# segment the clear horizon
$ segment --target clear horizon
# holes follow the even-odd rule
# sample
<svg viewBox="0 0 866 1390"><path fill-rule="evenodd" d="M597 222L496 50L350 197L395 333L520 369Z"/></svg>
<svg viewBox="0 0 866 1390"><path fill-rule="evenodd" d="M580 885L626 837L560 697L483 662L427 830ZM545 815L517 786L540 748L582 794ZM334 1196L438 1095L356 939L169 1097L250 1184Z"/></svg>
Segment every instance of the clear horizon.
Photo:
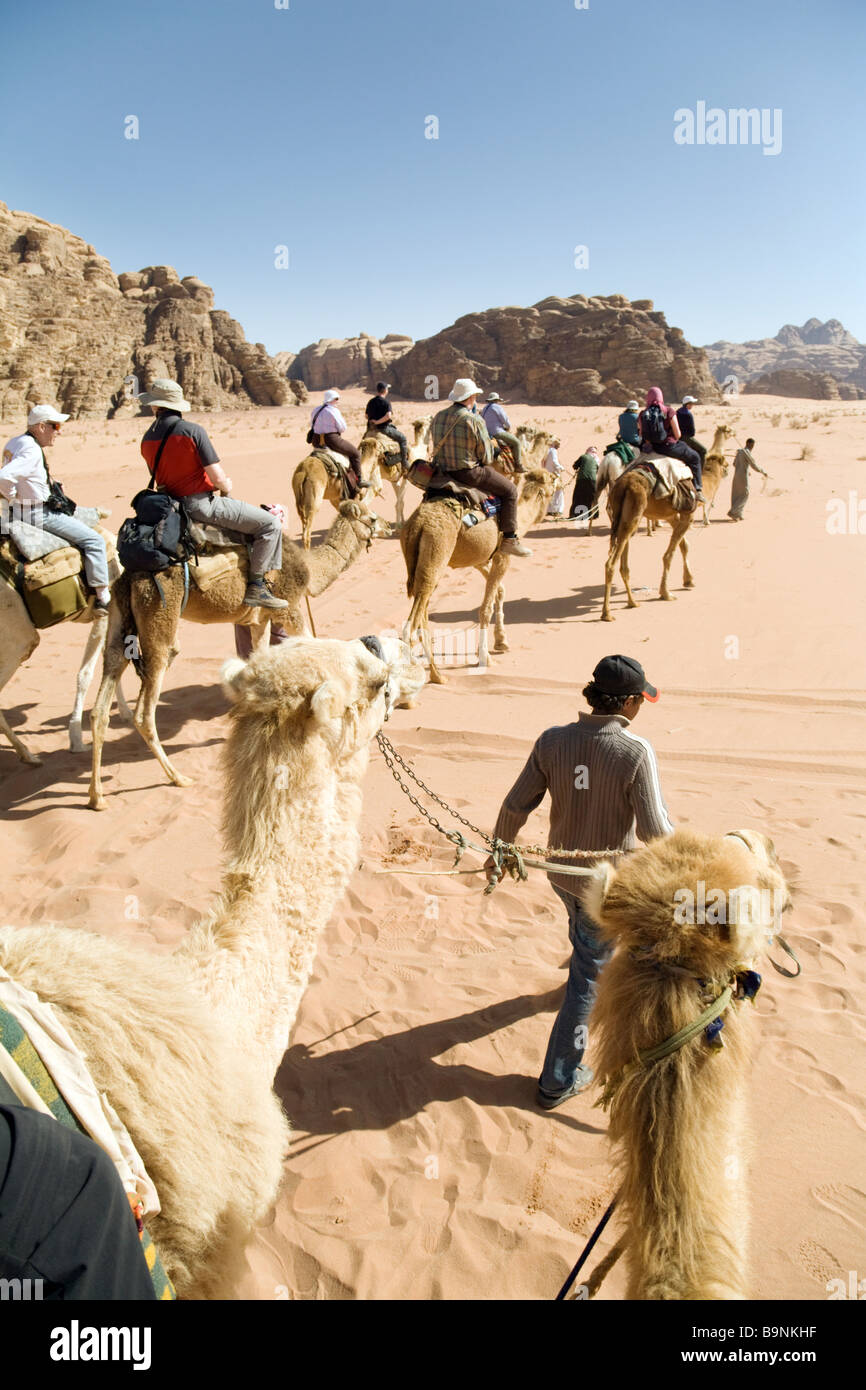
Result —
<svg viewBox="0 0 866 1390"><path fill-rule="evenodd" d="M8 16L0 195L9 206L60 224L94 245L118 273L164 262L213 286L216 302L272 353L329 338L400 333L427 338L469 312L581 293L649 298L693 345L772 338L784 324L836 318L860 341L866 340L866 301L857 271L864 199L858 168L864 102L856 70L865 15L853 0L794 11L781 0L733 0L722 10L697 10L685 0L662 0L649 24L638 0L540 0L533 9L517 0L440 0L434 10L416 0L378 0L359 8L338 0L192 0L180 10L157 0L142 15L95 0L83 11L49 0L37 9ZM735 123L735 111L756 110L755 127ZM844 103L825 101L826 92L844 93Z"/></svg>

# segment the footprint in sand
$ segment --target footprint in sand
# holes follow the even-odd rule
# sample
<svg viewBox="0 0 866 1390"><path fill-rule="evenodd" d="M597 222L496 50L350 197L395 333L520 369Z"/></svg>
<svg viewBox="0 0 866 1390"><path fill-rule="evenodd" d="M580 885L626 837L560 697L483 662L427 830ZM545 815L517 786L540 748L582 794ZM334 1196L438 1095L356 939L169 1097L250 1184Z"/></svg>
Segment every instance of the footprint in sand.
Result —
<svg viewBox="0 0 866 1390"><path fill-rule="evenodd" d="M843 1272L836 1257L813 1239L802 1240L797 1249L797 1260L801 1267L809 1277L825 1288L829 1280L842 1276Z"/></svg>
<svg viewBox="0 0 866 1390"><path fill-rule="evenodd" d="M810 1193L819 1203L843 1218L847 1224L866 1231L866 1195L860 1190L844 1184L827 1184L813 1188Z"/></svg>
<svg viewBox="0 0 866 1390"><path fill-rule="evenodd" d="M831 924L836 925L846 925L852 922L854 917L853 910L846 904L834 902L825 902L823 905L830 915Z"/></svg>

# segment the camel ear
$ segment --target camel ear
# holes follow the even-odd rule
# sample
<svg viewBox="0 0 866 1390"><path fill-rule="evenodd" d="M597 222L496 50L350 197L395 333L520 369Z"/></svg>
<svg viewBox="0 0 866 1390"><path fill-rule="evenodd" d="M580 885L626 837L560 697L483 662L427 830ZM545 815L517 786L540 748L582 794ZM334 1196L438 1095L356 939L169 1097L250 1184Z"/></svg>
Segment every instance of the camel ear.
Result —
<svg viewBox="0 0 866 1390"><path fill-rule="evenodd" d="M344 711L346 702L344 696L339 687L334 681L325 681L313 692L310 698L310 715L317 723L323 724L340 718Z"/></svg>
<svg viewBox="0 0 866 1390"><path fill-rule="evenodd" d="M612 865L606 861L601 861L593 870L590 876L584 880L585 887L583 891L582 904L587 914L596 922L600 924L604 914L604 904L612 882L615 876L615 871Z"/></svg>
<svg viewBox="0 0 866 1390"><path fill-rule="evenodd" d="M231 658L224 663L221 670L222 686L227 698L234 703L241 699L243 694L243 686L242 675L247 671L247 663L239 658Z"/></svg>

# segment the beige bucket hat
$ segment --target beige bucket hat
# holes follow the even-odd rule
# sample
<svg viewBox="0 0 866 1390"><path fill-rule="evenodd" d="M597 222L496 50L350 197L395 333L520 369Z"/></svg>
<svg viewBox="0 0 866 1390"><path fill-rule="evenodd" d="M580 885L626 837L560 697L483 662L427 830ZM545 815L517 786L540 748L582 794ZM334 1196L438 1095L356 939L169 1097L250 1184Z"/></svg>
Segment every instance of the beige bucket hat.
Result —
<svg viewBox="0 0 866 1390"><path fill-rule="evenodd" d="M154 379L150 390L139 394L136 399L144 406L158 406L183 412L193 409L189 402L185 400L182 389L178 383L169 379Z"/></svg>

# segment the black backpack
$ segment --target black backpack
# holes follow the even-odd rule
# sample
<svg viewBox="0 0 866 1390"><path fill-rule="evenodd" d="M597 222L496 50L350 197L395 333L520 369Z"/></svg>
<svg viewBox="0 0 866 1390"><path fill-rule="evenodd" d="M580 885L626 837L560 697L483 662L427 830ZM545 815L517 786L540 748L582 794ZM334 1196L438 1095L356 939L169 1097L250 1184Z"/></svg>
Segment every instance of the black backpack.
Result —
<svg viewBox="0 0 866 1390"><path fill-rule="evenodd" d="M183 563L196 553L188 532L188 522L182 501L156 490L155 478L163 448L176 423L174 420L159 445L148 488L138 493L130 503L136 515L124 521L119 529L117 541L118 558L125 570L155 572L161 571L172 565Z"/></svg>
<svg viewBox="0 0 866 1390"><path fill-rule="evenodd" d="M664 444L668 436L667 420L661 407L657 404L652 404L643 411L642 430L642 436L644 440L654 445Z"/></svg>

